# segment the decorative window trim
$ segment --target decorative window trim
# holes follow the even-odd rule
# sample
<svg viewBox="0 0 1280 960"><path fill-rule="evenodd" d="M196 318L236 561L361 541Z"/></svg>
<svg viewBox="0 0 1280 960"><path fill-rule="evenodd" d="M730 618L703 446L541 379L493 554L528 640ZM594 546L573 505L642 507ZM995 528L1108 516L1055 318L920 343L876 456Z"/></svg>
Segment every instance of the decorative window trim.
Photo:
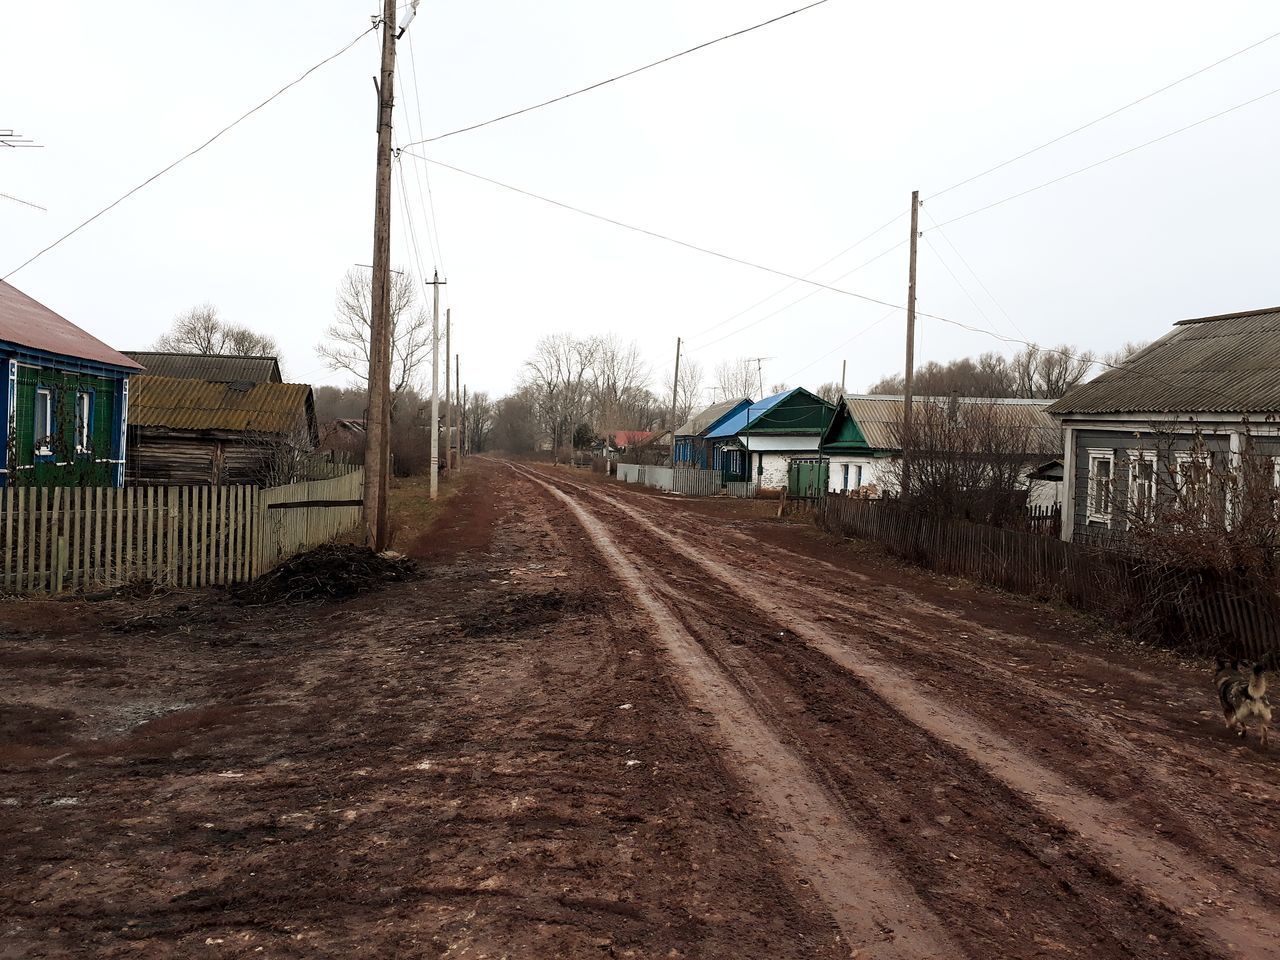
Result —
<svg viewBox="0 0 1280 960"><path fill-rule="evenodd" d="M48 443L55 425L55 419L56 411L54 405L52 388L37 386L35 394L35 407L33 413L33 452L36 457L48 457L53 455L53 447ZM42 402L44 407L46 434L42 436L37 434L35 412L40 410Z"/></svg>
<svg viewBox="0 0 1280 960"><path fill-rule="evenodd" d="M75 448L77 454L91 453L92 424L94 409L94 390L78 390L76 398Z"/></svg>
<svg viewBox="0 0 1280 960"><path fill-rule="evenodd" d="M1112 504L1114 489L1116 450L1109 448L1087 448L1088 468L1086 492L1086 521L1096 521L1109 524L1112 518ZM1095 465L1103 461L1108 463L1108 487L1106 498L1105 510L1098 509L1099 505L1096 501L1096 472Z"/></svg>
<svg viewBox="0 0 1280 960"><path fill-rule="evenodd" d="M1127 502L1131 511L1135 516L1141 512L1148 516L1153 515L1157 490L1157 457L1155 451L1141 450L1130 450L1129 455ZM1139 465L1146 463L1151 465L1151 475L1146 484L1147 495L1145 508L1140 511L1138 497L1141 487L1137 476Z"/></svg>

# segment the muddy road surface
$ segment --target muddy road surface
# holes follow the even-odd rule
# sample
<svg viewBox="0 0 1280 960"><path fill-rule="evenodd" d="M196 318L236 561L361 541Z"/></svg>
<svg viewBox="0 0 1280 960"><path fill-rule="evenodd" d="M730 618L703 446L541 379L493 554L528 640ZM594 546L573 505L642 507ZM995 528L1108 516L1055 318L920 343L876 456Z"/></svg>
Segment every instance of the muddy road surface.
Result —
<svg viewBox="0 0 1280 960"><path fill-rule="evenodd" d="M1275 756L1226 736L1205 669L1110 638L1092 621L900 567L867 548L766 516L757 504L664 497L552 468L472 460L470 480L418 551L424 577L337 605L240 607L207 594L142 602L0 604L0 957L632 957L783 958L1280 957Z"/></svg>

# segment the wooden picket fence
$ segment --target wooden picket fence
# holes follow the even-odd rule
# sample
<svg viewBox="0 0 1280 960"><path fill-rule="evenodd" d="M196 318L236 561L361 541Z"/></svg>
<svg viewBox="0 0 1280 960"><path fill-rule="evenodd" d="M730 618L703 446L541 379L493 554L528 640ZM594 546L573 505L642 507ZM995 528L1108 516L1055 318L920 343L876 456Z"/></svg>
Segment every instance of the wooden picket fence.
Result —
<svg viewBox="0 0 1280 960"><path fill-rule="evenodd" d="M1271 651L1280 652L1280 597L1274 589L1244 579L1193 573L1154 564L1120 550L1064 541L1039 534L964 521L931 518L897 501L826 497L814 508L814 521L827 532L879 542L896 555L940 573L966 577L1031 597L1056 600L1112 619L1151 641L1197 654L1227 653L1258 658Z"/></svg>
<svg viewBox="0 0 1280 960"><path fill-rule="evenodd" d="M186 588L246 582L266 572L287 557L359 527L363 492L363 469L349 469L333 478L262 489L247 485L102 488L6 487L0 494L0 588L9 593L34 594L107 588L139 580Z"/></svg>

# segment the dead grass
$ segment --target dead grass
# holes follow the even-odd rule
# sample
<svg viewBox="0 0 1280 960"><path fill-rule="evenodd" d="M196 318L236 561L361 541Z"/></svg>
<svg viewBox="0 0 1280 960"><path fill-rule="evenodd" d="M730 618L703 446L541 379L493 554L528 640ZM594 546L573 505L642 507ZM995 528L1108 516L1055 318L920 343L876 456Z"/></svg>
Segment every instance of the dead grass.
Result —
<svg viewBox="0 0 1280 960"><path fill-rule="evenodd" d="M393 478L390 490L389 504L392 548L402 551L417 541L445 509L449 502L467 483L468 471L451 470L440 480L437 501L430 500L430 478L428 473L404 478Z"/></svg>

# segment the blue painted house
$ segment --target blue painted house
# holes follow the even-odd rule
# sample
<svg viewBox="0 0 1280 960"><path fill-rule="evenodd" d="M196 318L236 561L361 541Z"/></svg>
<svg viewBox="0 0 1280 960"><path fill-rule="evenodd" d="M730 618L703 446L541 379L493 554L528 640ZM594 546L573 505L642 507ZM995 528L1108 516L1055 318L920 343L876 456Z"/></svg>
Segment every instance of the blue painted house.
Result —
<svg viewBox="0 0 1280 960"><path fill-rule="evenodd" d="M712 443L707 438L709 433L726 421L751 405L751 398L736 398L715 403L692 415L688 421L676 430L675 439L674 466L701 469L713 469L712 462Z"/></svg>
<svg viewBox="0 0 1280 960"><path fill-rule="evenodd" d="M129 376L142 370L138 364L6 282L0 281L0 357L6 376L5 443L0 455L0 484L88 486L123 486Z"/></svg>
<svg viewBox="0 0 1280 960"><path fill-rule="evenodd" d="M768 489L787 486L789 470L794 462L820 461L819 442L834 415L836 407L804 388L794 388L776 394L745 407L708 432L707 439L711 444L712 468L721 470L725 482L753 481Z"/></svg>

